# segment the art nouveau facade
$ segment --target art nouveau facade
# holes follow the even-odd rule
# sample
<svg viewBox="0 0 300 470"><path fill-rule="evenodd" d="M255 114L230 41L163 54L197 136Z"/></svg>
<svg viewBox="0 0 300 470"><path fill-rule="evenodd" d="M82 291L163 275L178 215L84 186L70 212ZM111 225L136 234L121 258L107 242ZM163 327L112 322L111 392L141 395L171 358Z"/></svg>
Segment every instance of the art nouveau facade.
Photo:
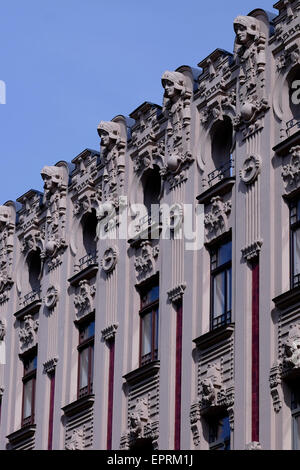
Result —
<svg viewBox="0 0 300 470"><path fill-rule="evenodd" d="M0 206L0 356L5 364L0 365L0 449L243 449L248 448L281 449L300 448L300 129L300 107L295 82L300 79L300 0L280 0L275 6L279 13L275 17L259 9L233 21L236 35L233 54L217 48L195 68L183 66L162 76L163 106L145 102L127 117L121 116L99 124L100 152L86 149L71 161L43 167L44 192L30 190L15 201ZM152 204L170 207L170 229L164 232L164 211L148 216ZM182 236L183 227L191 215L198 242ZM131 230L123 231L125 219ZM136 204L145 204L144 214Z"/></svg>

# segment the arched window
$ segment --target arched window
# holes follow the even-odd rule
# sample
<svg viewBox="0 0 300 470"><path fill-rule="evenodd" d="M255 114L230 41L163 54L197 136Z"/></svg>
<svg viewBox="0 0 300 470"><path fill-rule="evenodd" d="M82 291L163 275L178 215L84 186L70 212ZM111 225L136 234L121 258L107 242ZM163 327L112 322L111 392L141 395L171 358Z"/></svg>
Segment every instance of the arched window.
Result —
<svg viewBox="0 0 300 470"><path fill-rule="evenodd" d="M153 169L146 170L142 177L143 193L143 202L147 210L149 216L151 213L151 205L159 205L160 201L161 185L161 178L158 167L154 166Z"/></svg>
<svg viewBox="0 0 300 470"><path fill-rule="evenodd" d="M97 219L95 210L93 208L92 212L88 213L84 215L81 221L82 229L82 233L83 257L79 261L79 263L82 268L91 263L96 262L96 258L97 242L96 237L97 223Z"/></svg>
<svg viewBox="0 0 300 470"><path fill-rule="evenodd" d="M300 66L299 64L291 70L287 78L285 86L283 103L284 109L284 113L286 117L287 127L287 132L288 136L295 131L300 127L300 80Z"/></svg>
<svg viewBox="0 0 300 470"><path fill-rule="evenodd" d="M41 265L41 261L40 252L41 251L38 250L30 252L27 258L28 271L29 275L29 283L32 292L38 292L40 291L40 287Z"/></svg>
<svg viewBox="0 0 300 470"><path fill-rule="evenodd" d="M232 136L233 130L231 120L226 116L223 121L216 122L212 128L210 133L211 137L211 154L214 170L208 174L208 182L210 186L217 183L221 179L232 176L232 160L231 156L232 142Z"/></svg>

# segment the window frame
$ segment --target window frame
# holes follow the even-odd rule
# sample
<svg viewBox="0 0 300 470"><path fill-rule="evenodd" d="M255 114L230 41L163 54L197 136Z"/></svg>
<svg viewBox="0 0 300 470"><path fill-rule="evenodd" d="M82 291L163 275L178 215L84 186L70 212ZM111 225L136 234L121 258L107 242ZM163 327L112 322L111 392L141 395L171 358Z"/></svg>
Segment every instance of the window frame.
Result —
<svg viewBox="0 0 300 470"><path fill-rule="evenodd" d="M93 386L94 364L94 346L95 334L83 340L81 338L82 333L83 329L88 328L91 323L94 323L94 329L95 327L95 320L94 316L85 319L77 324L79 336L77 349L78 353L78 363L77 386L77 399L87 396L91 395L93 392ZM80 388L81 374L81 362L82 352L88 348L88 362L87 385L84 387Z"/></svg>
<svg viewBox="0 0 300 470"><path fill-rule="evenodd" d="M227 238L224 238L210 247L210 331L220 327L231 323L232 313L232 241L231 237ZM214 278L221 273L225 273L224 300L225 310L223 314L216 316L214 314ZM219 251L222 246L227 244L231 242L231 255L230 260L226 262L221 265L218 264ZM230 271L231 281L231 307L228 311L228 286L227 277L228 279L227 271ZM216 257L216 267L212 268L214 254Z"/></svg>
<svg viewBox="0 0 300 470"><path fill-rule="evenodd" d="M159 328L159 280L156 276L156 278L149 281L145 283L141 286L139 291L140 297L140 308L139 313L140 323L139 327L140 331L139 346L139 365L140 367L147 364L152 362L158 359ZM143 319L147 314L151 314L151 350L148 354L142 355L143 345L143 333L144 329L143 326ZM148 292L155 287L158 287L158 297L153 301L143 306L142 299L144 295Z"/></svg>
<svg viewBox="0 0 300 470"><path fill-rule="evenodd" d="M299 197L290 201L289 208L289 215L290 237L290 289L292 289L300 286L300 272L297 274L295 274L295 263L294 242L294 238L295 234L300 227L300 209L298 215L298 203L300 206L300 199ZM292 210L295 209L297 214L292 215ZM296 221L292 223L292 219L296 216ZM297 276L297 282L294 281Z"/></svg>
<svg viewBox="0 0 300 470"><path fill-rule="evenodd" d="M224 413L222 413L214 416L209 419L207 425L208 423L208 437L209 449L212 450L230 450L231 448L231 434L229 418L228 414ZM229 432L227 440L225 437L227 437L223 435L223 429L222 429L220 437L213 441L211 439L211 429L213 425L221 426L220 425L221 420L222 422L222 428L224 425L224 420L226 420L229 422L227 424Z"/></svg>
<svg viewBox="0 0 300 470"><path fill-rule="evenodd" d="M292 450L300 450L300 433L297 440L296 438L296 434L295 429L297 425L297 421L299 421L298 427L299 426L300 428L300 399L299 382L296 382L292 388L291 391L291 412L292 424L291 422L292 430Z"/></svg>
<svg viewBox="0 0 300 470"><path fill-rule="evenodd" d="M29 352L31 353L27 353L21 357L23 364L23 373L22 382L23 386L22 395L22 402L21 423L21 428L29 425L33 425L35 420L35 406L36 384L37 362L37 349L34 350ZM32 381L31 402L30 401L31 407L31 415L24 418L25 406L25 387L28 382ZM26 373L25 368L25 363L28 361L33 361L36 360L36 365L34 369Z"/></svg>

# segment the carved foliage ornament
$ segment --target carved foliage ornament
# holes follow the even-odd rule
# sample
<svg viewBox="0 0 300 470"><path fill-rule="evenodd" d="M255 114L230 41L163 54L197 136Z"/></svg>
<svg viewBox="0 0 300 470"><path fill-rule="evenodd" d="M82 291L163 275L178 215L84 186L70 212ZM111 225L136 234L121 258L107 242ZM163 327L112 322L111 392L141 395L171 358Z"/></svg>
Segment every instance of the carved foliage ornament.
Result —
<svg viewBox="0 0 300 470"><path fill-rule="evenodd" d="M107 273L110 273L115 267L117 263L118 257L118 251L117 247L113 246L108 248L104 251L104 252L103 256L101 260L101 266L103 270Z"/></svg>
<svg viewBox="0 0 300 470"><path fill-rule="evenodd" d="M15 226L12 220L12 212L10 207L6 206L0 206L0 304L4 302L8 299L8 291L11 287L13 285L12 274L11 270L12 266L13 238L14 230Z"/></svg>
<svg viewBox="0 0 300 470"><path fill-rule="evenodd" d="M58 299L59 293L58 289L54 286L50 286L47 290L45 298L45 304L48 309L52 309L56 306Z"/></svg>
<svg viewBox="0 0 300 470"><path fill-rule="evenodd" d="M103 340L105 341L109 341L113 339L114 339L118 327L118 323L114 323L114 324L109 325L101 331Z"/></svg>
<svg viewBox="0 0 300 470"><path fill-rule="evenodd" d="M228 230L228 217L231 211L231 201L224 203L220 196L216 196L211 199L211 207L210 211L206 214L204 219L204 223L206 230L206 236L210 239L218 236Z"/></svg>
<svg viewBox="0 0 300 470"><path fill-rule="evenodd" d="M71 436L70 440L66 443L65 448L67 450L83 450L84 448L85 431L85 427L83 426L82 428L74 429Z"/></svg>
<svg viewBox="0 0 300 470"><path fill-rule="evenodd" d="M37 340L37 333L39 324L38 320L34 320L32 316L28 315L24 317L24 324L23 328L20 329L19 333L20 345L22 350L26 350L36 345Z"/></svg>
<svg viewBox="0 0 300 470"><path fill-rule="evenodd" d="M151 242L147 240L141 242L141 255L135 258L135 265L136 273L138 280L142 278L146 278L152 275L154 271L155 263L155 259L158 255L159 251L159 246L152 247Z"/></svg>
<svg viewBox="0 0 300 470"><path fill-rule="evenodd" d="M289 164L283 166L282 173L282 177L286 184L286 191L288 192L299 187L300 181L300 145L292 147L290 153L291 155Z"/></svg>
<svg viewBox="0 0 300 470"><path fill-rule="evenodd" d="M93 298L95 294L95 286L90 286L89 282L86 280L81 280L79 283L79 290L77 294L75 295L74 302L75 307L78 311L76 316L81 316L87 314L91 312L93 308Z"/></svg>
<svg viewBox="0 0 300 470"><path fill-rule="evenodd" d="M5 320L1 320L0 318L0 342L4 340L6 332L6 329Z"/></svg>
<svg viewBox="0 0 300 470"><path fill-rule="evenodd" d="M240 176L242 181L246 184L250 184L254 182L260 172L261 168L261 157L258 155L249 155L244 162L242 169L240 171Z"/></svg>

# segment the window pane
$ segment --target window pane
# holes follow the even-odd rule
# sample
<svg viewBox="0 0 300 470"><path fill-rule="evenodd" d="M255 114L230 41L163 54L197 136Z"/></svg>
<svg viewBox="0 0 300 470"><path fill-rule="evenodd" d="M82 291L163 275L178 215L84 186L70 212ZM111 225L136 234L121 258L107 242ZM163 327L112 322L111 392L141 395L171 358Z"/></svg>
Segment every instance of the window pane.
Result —
<svg viewBox="0 0 300 470"><path fill-rule="evenodd" d="M155 313L155 337L154 339L155 349L158 350L158 343L159 325L159 312L158 307Z"/></svg>
<svg viewBox="0 0 300 470"><path fill-rule="evenodd" d="M149 304L153 302L159 298L159 286L157 285L155 286L154 286L144 292L141 297L141 303L142 307L144 307Z"/></svg>
<svg viewBox="0 0 300 470"><path fill-rule="evenodd" d="M293 271L294 276L300 273L300 229L298 229L293 232L293 246L294 258L293 263L294 273Z"/></svg>
<svg viewBox="0 0 300 470"><path fill-rule="evenodd" d="M32 414L32 398L33 384L33 380L30 380L25 383L24 384L24 396L23 415L23 419L30 417Z"/></svg>
<svg viewBox="0 0 300 470"><path fill-rule="evenodd" d="M93 321L88 324L87 324L80 329L80 342L82 342L88 339L93 337L95 332L95 322Z"/></svg>
<svg viewBox="0 0 300 470"><path fill-rule="evenodd" d="M224 443L224 450L230 450L230 423L229 418L227 415L222 421L222 439Z"/></svg>
<svg viewBox="0 0 300 470"><path fill-rule="evenodd" d="M33 357L29 358L25 360L24 361L24 375L35 370L37 367L37 357L36 355Z"/></svg>
<svg viewBox="0 0 300 470"><path fill-rule="evenodd" d="M300 415L293 417L293 450L300 450Z"/></svg>
<svg viewBox="0 0 300 470"><path fill-rule="evenodd" d="M232 295L231 297L232 289L232 272L230 267L227 271L227 312L230 311L231 311L232 307Z"/></svg>
<svg viewBox="0 0 300 470"><path fill-rule="evenodd" d="M88 384L88 358L89 348L84 348L80 353L80 368L79 375L80 373L79 382L79 389L81 389L87 386Z"/></svg>
<svg viewBox="0 0 300 470"><path fill-rule="evenodd" d="M151 312L143 316L142 321L142 356L151 353L152 347L151 348L152 338L152 314Z"/></svg>
<svg viewBox="0 0 300 470"><path fill-rule="evenodd" d="M213 316L214 318L224 314L225 310L225 274L226 273L222 272L214 276L213 283Z"/></svg>
<svg viewBox="0 0 300 470"><path fill-rule="evenodd" d="M227 243L220 246L218 255L218 266L220 266L227 262L231 260L232 243L231 241Z"/></svg>
<svg viewBox="0 0 300 470"><path fill-rule="evenodd" d="M90 352L91 368L91 376L90 378L92 384L93 382L94 365L94 346L90 346Z"/></svg>

